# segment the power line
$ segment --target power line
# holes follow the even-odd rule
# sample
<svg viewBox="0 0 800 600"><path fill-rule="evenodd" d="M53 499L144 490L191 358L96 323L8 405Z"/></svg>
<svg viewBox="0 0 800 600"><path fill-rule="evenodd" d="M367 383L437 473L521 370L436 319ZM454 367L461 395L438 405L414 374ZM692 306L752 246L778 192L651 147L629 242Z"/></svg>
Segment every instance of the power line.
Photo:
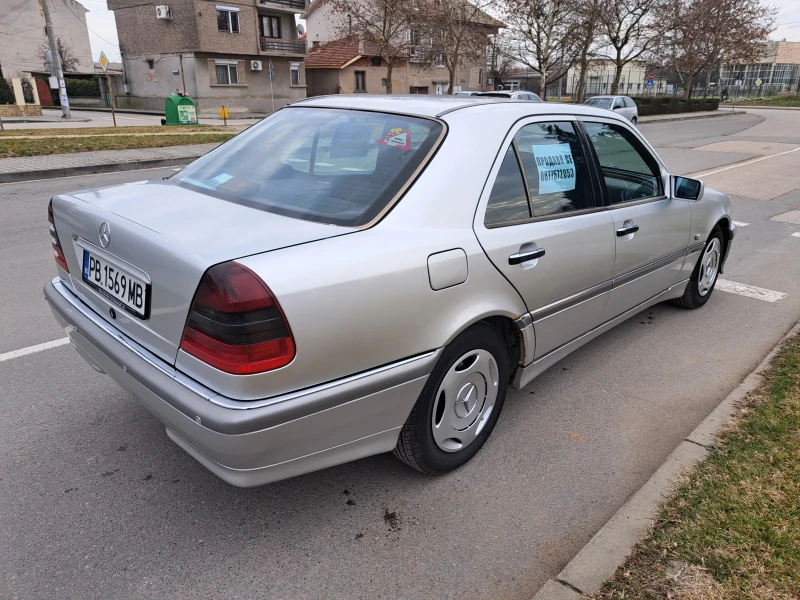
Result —
<svg viewBox="0 0 800 600"><path fill-rule="evenodd" d="M33 0L25 0L19 4L0 16L0 19L2 19L24 5L32 1Z"/></svg>
<svg viewBox="0 0 800 600"><path fill-rule="evenodd" d="M65 6L73 15L77 19L86 26L89 31L93 33L99 38L105 42L119 48L119 45L112 42L104 38L99 34L88 26L88 23L85 23L71 8L67 3L67 0L61 0ZM42 1L48 1L44 0Z"/></svg>

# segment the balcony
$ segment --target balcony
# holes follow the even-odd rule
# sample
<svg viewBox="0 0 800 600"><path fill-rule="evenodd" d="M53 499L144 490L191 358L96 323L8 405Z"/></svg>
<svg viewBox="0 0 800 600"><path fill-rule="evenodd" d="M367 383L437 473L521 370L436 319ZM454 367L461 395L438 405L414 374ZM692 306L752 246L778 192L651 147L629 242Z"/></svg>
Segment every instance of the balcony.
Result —
<svg viewBox="0 0 800 600"><path fill-rule="evenodd" d="M305 0L259 0L258 4L262 6L272 5L272 6L296 12L305 12L307 9Z"/></svg>
<svg viewBox="0 0 800 600"><path fill-rule="evenodd" d="M296 41L279 39L264 37L260 37L260 49L263 53L272 54L306 55L307 49L305 41Z"/></svg>

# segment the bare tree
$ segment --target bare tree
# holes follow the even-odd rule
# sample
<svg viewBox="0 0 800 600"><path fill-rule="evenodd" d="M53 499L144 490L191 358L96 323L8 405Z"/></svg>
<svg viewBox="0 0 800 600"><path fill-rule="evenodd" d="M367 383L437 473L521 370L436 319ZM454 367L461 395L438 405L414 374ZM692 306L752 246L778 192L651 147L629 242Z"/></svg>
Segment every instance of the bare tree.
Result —
<svg viewBox="0 0 800 600"><path fill-rule="evenodd" d="M430 56L432 63L437 66L443 66L448 70L449 78L448 94L454 94L456 75L459 69L478 62L485 66L490 33L495 33L502 24L484 12L493 6L495 0L422 0L416 4L419 13L414 17L416 25L420 25L431 43Z"/></svg>
<svg viewBox="0 0 800 600"><path fill-rule="evenodd" d="M540 73L540 96L546 100L547 85L560 80L574 64L580 52L582 38L579 34L580 22L575 0L506 0L503 18L508 25L512 39L514 58L522 64Z"/></svg>
<svg viewBox="0 0 800 600"><path fill-rule="evenodd" d="M504 34L498 34L490 38L488 50L488 77L492 80L495 90L505 82L518 65L513 57L513 50L509 37Z"/></svg>
<svg viewBox="0 0 800 600"><path fill-rule="evenodd" d="M657 46L663 33L663 22L659 22L655 17L655 12L662 0L616 0L612 2L603 2L600 14L599 21L605 47L602 54L615 65L615 75L610 94L617 94L624 67L630 63L645 56Z"/></svg>
<svg viewBox="0 0 800 600"><path fill-rule="evenodd" d="M407 60L410 40L409 35L409 23L416 12L412 3L405 0L333 0L332 4L333 12L337 21L335 25L340 36L358 35L362 44L371 44L375 46L375 55L381 57L387 68L386 84L386 93L391 94L393 90L392 83L393 68Z"/></svg>
<svg viewBox="0 0 800 600"><path fill-rule="evenodd" d="M684 87L686 100L691 98L694 81L702 71L709 72L726 64L759 62L764 52L764 43L775 26L776 9L763 5L757 0L667 0L659 7L658 18L666 24L664 37L659 47L659 55L666 66L677 73Z"/></svg>
<svg viewBox="0 0 800 600"><path fill-rule="evenodd" d="M73 51L69 44L58 37L56 41L57 43L57 50L61 60L62 68L64 72L75 72L80 66L80 61ZM46 42L40 48L40 56L45 71L49 69L47 57L50 47Z"/></svg>
<svg viewBox="0 0 800 600"><path fill-rule="evenodd" d="M580 68L578 82L574 100L577 103L582 103L584 98L587 73L589 68L589 63L597 42L596 38L601 12L601 0L581 0L578 4L578 11L583 25L581 33L583 40L581 45L578 63Z"/></svg>

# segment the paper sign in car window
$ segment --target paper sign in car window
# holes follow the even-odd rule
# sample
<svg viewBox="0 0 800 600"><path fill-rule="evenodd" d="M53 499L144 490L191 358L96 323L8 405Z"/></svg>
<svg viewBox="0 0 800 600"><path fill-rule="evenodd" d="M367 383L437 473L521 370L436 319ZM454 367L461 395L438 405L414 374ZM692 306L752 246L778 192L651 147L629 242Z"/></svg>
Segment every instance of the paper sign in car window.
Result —
<svg viewBox="0 0 800 600"><path fill-rule="evenodd" d="M569 144L531 145L538 171L538 194L544 194L571 191L576 187L576 171L571 149Z"/></svg>
<svg viewBox="0 0 800 600"><path fill-rule="evenodd" d="M410 131L397 128L390 130L389 134L383 138L376 140L376 143L394 147L404 151L409 151L411 148L411 135Z"/></svg>
<svg viewBox="0 0 800 600"><path fill-rule="evenodd" d="M340 124L335 129L331 144L329 158L359 158L366 157L369 151L371 139L373 134L373 126L360 124Z"/></svg>

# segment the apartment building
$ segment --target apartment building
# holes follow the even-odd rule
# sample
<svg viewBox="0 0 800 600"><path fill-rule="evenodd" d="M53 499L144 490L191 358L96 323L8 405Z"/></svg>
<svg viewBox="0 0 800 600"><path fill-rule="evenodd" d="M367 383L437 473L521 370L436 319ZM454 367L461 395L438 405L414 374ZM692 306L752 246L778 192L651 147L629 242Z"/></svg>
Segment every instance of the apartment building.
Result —
<svg viewBox="0 0 800 600"><path fill-rule="evenodd" d="M306 97L304 61L307 53L305 41L299 36L295 16L307 10L306 0L182 0L174 4L157 4L166 0L108 0L108 8L114 11L124 72L123 93L117 99L118 107L163 110L165 98L180 89L196 101L200 112L215 113L223 104L232 113L269 113L289 102ZM274 80L270 86L270 60L273 66Z"/></svg>
<svg viewBox="0 0 800 600"><path fill-rule="evenodd" d="M307 12L303 17L306 21L311 55L308 62L309 95L361 92L372 93L386 93L386 66L371 48L374 44L350 35L341 36L348 31L348 16L337 11L332 0L313 0ZM405 46L406 59L393 68L392 83L393 94L447 94L449 90L449 73L443 62L431 56L428 42L409 24ZM454 91L470 90L475 91L486 90L486 59L480 59L461 66L456 72ZM505 25L482 11L474 24L488 36L494 34Z"/></svg>
<svg viewBox="0 0 800 600"><path fill-rule="evenodd" d="M761 59L758 63L726 65L721 68L719 78L721 89L726 88L750 95L770 95L800 91L800 42L785 41L766 41ZM738 87L736 82L741 82Z"/></svg>

